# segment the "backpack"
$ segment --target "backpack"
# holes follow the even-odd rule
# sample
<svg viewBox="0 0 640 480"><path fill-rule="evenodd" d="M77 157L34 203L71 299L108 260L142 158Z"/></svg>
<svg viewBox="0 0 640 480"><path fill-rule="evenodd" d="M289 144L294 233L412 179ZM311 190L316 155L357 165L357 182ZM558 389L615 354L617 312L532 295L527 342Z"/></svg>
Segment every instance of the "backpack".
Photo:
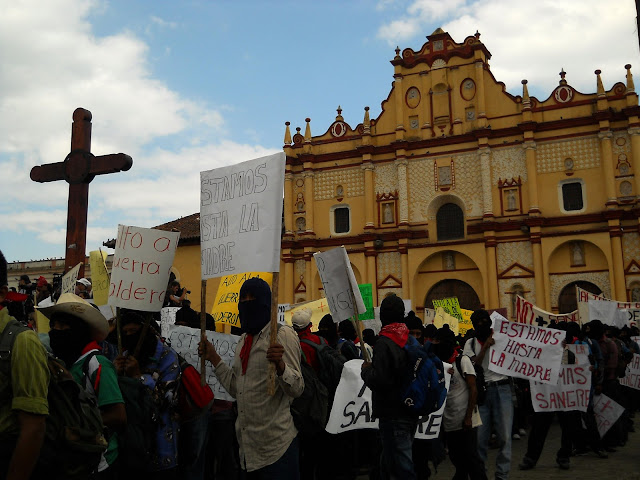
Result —
<svg viewBox="0 0 640 480"><path fill-rule="evenodd" d="M126 377L118 375L118 383L124 402L127 418L127 425L125 430L118 433L118 463L122 469L128 469L123 471L142 472L146 471L156 453L156 437L159 415L153 397L153 392L137 378ZM95 351L84 359L83 370L86 377L90 376L88 369L91 358L95 355Z"/></svg>
<svg viewBox="0 0 640 480"><path fill-rule="evenodd" d="M181 370L180 382L178 388L178 412L183 420L194 418L207 411L212 405L214 398L213 392L208 384L201 386L200 374L195 367L188 362L184 357L176 352Z"/></svg>
<svg viewBox="0 0 640 480"><path fill-rule="evenodd" d="M302 352L301 361L301 371L304 382L304 389L301 395L293 400L290 408L294 423L298 431L304 433L315 433L324 430L326 426L328 415L328 408L329 396L327 388L319 378L315 371L306 361L304 354Z"/></svg>
<svg viewBox="0 0 640 480"><path fill-rule="evenodd" d="M72 375L59 360L49 354L47 360L50 376L47 398L49 411L46 421L45 437L37 463L40 468L51 473L53 478L78 479L88 479L99 465L102 454L109 444L105 438L101 414L94 397L85 391L74 379ZM0 369L10 378L11 351L17 335L30 329L11 319L0 338Z"/></svg>
<svg viewBox="0 0 640 480"><path fill-rule="evenodd" d="M472 362L476 375L477 400L476 402L478 406L483 405L486 399L487 393L487 388L484 374L484 370L482 365ZM472 339L472 349L475 355L476 340L475 336ZM458 363L458 368L460 372L460 366Z"/></svg>
<svg viewBox="0 0 640 480"><path fill-rule="evenodd" d="M335 393L341 377L344 364L347 360L339 351L328 345L325 339L321 338L322 344L317 344L309 339L300 339L301 342L311 346L315 349L317 358L320 366L319 371L317 375L321 382L326 386L332 397Z"/></svg>
<svg viewBox="0 0 640 480"><path fill-rule="evenodd" d="M421 416L429 415L442 407L446 398L447 392L444 375L444 367L442 361L430 350L431 342L426 342L422 346L410 335L404 349L407 356L407 369L404 376L401 392L401 401L409 411Z"/></svg>

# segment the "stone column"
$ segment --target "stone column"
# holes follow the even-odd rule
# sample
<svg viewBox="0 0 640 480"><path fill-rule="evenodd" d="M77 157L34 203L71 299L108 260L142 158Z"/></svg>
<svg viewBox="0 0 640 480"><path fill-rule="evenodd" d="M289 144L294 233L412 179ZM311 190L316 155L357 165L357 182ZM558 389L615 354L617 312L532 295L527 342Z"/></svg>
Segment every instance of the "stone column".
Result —
<svg viewBox="0 0 640 480"><path fill-rule="evenodd" d="M305 199L306 234L314 234L314 202L313 198L314 194L314 172L310 170L306 170L306 165L305 167L304 176Z"/></svg>
<svg viewBox="0 0 640 480"><path fill-rule="evenodd" d="M523 147L525 150L526 156L527 178L529 198L529 215L536 215L540 214L540 211L538 197L537 172L536 165L536 145L535 141L530 140L524 142Z"/></svg>
<svg viewBox="0 0 640 480"><path fill-rule="evenodd" d="M402 299L411 299L411 290L409 269L408 258L408 252L406 246L399 246L399 250L401 254L401 264L402 286Z"/></svg>
<svg viewBox="0 0 640 480"><path fill-rule="evenodd" d="M538 305L544 305L545 310L550 310L545 290L544 275L544 268L542 256L541 244L540 227L532 227L530 241L532 246L534 273L535 295L535 300Z"/></svg>
<svg viewBox="0 0 640 480"><path fill-rule="evenodd" d="M305 278L304 280L306 288L306 297L307 301L315 300L314 294L314 290L313 283L314 273L313 264L314 260L312 254L305 251L307 250L305 247L304 261L305 259Z"/></svg>
<svg viewBox="0 0 640 480"><path fill-rule="evenodd" d="M615 189L615 175L613 163L612 139L613 135L611 131L607 130L608 131L601 131L598 135L599 140L600 138L603 177L605 186L606 198L607 196L606 205L609 208L614 208L617 204L617 197Z"/></svg>
<svg viewBox="0 0 640 480"><path fill-rule="evenodd" d="M290 257L284 260L284 290L285 290L283 298L284 303L294 303L294 263L294 259Z"/></svg>
<svg viewBox="0 0 640 480"><path fill-rule="evenodd" d="M614 284L612 287L612 296L615 292L614 298L622 302L626 301L627 295L624 268L623 254L621 236L622 238L622 232L619 219L610 219L608 222L611 247L613 276L614 278Z"/></svg>
<svg viewBox="0 0 640 480"><path fill-rule="evenodd" d="M403 77L402 74L396 73L394 76L395 104L396 106L396 140L403 140L405 131L404 122L404 106L405 102L404 97Z"/></svg>
<svg viewBox="0 0 640 480"><path fill-rule="evenodd" d="M490 148L484 147L478 150L480 158L483 201L483 219L488 220L493 219L494 215L493 210L492 186L491 177L491 161Z"/></svg>
<svg viewBox="0 0 640 480"><path fill-rule="evenodd" d="M373 174L374 174L374 166L370 160L371 154L367 154L364 156L369 157L366 161L363 157L363 163L361 167L364 172L365 188L365 229L371 229L375 227L375 208L376 204L375 197L375 190Z"/></svg>
<svg viewBox="0 0 640 480"><path fill-rule="evenodd" d="M285 232L285 236L293 236L293 175L290 173L285 173L284 190L284 214Z"/></svg>
<svg viewBox="0 0 640 480"><path fill-rule="evenodd" d="M372 294L373 302L374 306L378 305L377 300L377 283L376 260L376 256L377 254L373 251L365 251L366 267L366 282L372 284Z"/></svg>
<svg viewBox="0 0 640 480"><path fill-rule="evenodd" d="M486 127L487 123L486 114L485 99L484 76L484 62L481 60L475 60L475 78L476 86L477 110L478 127Z"/></svg>
<svg viewBox="0 0 640 480"><path fill-rule="evenodd" d="M487 308L499 308L499 304L497 272L496 253L496 237L494 231L485 232L485 245L486 259L487 277L488 291L486 297L488 300L489 305L486 305Z"/></svg>
<svg viewBox="0 0 640 480"><path fill-rule="evenodd" d="M402 154L395 162L397 171L399 190L399 225L408 225L409 221L408 204L407 172L407 161Z"/></svg>

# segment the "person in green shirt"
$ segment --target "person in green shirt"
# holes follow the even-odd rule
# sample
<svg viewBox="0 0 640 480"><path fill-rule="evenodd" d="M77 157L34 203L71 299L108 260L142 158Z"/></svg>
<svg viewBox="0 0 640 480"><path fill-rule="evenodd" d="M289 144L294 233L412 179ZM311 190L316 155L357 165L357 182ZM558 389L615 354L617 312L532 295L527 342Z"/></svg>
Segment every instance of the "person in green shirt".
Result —
<svg viewBox="0 0 640 480"><path fill-rule="evenodd" d="M39 309L39 311L49 319L51 329L49 333L51 349L56 356L65 362L74 378L87 392L95 396L106 430L105 434L109 442L108 447L102 458L95 478L99 480L117 478L117 470L116 463L118 454L117 431L122 431L126 426L126 412L123 398L118 385L117 375L113 364L103 355L97 342L104 340L109 332L108 322L98 309L75 294L68 293L61 295L56 305Z"/></svg>

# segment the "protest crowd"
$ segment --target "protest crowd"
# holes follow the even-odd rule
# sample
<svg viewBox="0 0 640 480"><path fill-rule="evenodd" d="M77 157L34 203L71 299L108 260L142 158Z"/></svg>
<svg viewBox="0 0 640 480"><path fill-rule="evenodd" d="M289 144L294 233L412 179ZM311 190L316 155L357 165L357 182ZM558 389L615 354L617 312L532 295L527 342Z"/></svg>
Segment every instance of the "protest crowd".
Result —
<svg viewBox="0 0 640 480"><path fill-rule="evenodd" d="M477 309L471 316L472 328L457 336L449 325L426 325L395 295L386 296L380 304L381 331L355 329L352 321L335 322L331 315L324 316L314 332L309 308L295 308L290 325L279 325L271 339L271 289L266 281L253 277L241 284L237 304L240 323L233 362L224 362L219 342L199 338L191 347L195 356L204 357L227 396L222 398L207 385L201 386L200 375L172 344L172 336L163 336L159 314L121 308L117 319L92 304L90 279L78 279L73 294L51 290L41 278L33 288L28 277L21 278L19 291L8 290L5 266L0 301L0 479L103 479L132 478L149 473L155 479L354 479L365 474L372 478L425 479L437 474L437 466L448 457L456 471L454 478L487 479L489 448L496 448L495 478L507 479L511 469L534 470L555 414L563 432L556 456L558 468L568 470L575 454L607 459L626 443L640 402L638 390L620 382L640 356L637 327L614 328L604 319L594 319L582 325L577 322L554 322L545 328L512 323ZM177 308L175 328L200 328L199 313L192 310L184 289L174 280L167 289L164 305ZM360 390L351 392L353 399L371 398L356 409L342 399L344 379L351 373ZM330 429L337 415L339 424L377 421L377 428ZM49 333L34 332L34 313L47 317ZM528 442L524 458L512 458L512 440ZM620 409L614 418L602 418L599 399ZM429 414L440 419L431 435L419 435ZM417 368L434 377L421 384L410 376ZM583 386L582 390L562 390L563 383ZM547 347L557 354L558 362L548 361ZM39 306L45 295L52 297L45 307ZM208 329L215 330L213 319L207 319ZM36 288L41 300L31 301ZM275 379L270 393L270 368ZM418 390L408 394L407 382ZM535 338L542 347L526 343Z"/></svg>

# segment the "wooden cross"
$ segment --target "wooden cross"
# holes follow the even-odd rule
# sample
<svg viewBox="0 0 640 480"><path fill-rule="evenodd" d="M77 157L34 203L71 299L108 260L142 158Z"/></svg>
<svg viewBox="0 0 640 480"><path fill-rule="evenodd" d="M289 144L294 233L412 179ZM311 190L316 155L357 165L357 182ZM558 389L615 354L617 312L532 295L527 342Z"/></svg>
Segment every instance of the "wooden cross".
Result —
<svg viewBox="0 0 640 480"><path fill-rule="evenodd" d="M92 115L90 111L78 107L73 114L73 119L71 141L71 150L63 162L54 163L33 167L30 174L32 180L41 183L62 180L68 181L69 185L65 264L65 273L81 262L79 278L84 277L84 264L86 256L86 238L89 184L96 175L106 174L129 170L133 163L132 157L122 153L97 156L91 155L91 143Z"/></svg>

